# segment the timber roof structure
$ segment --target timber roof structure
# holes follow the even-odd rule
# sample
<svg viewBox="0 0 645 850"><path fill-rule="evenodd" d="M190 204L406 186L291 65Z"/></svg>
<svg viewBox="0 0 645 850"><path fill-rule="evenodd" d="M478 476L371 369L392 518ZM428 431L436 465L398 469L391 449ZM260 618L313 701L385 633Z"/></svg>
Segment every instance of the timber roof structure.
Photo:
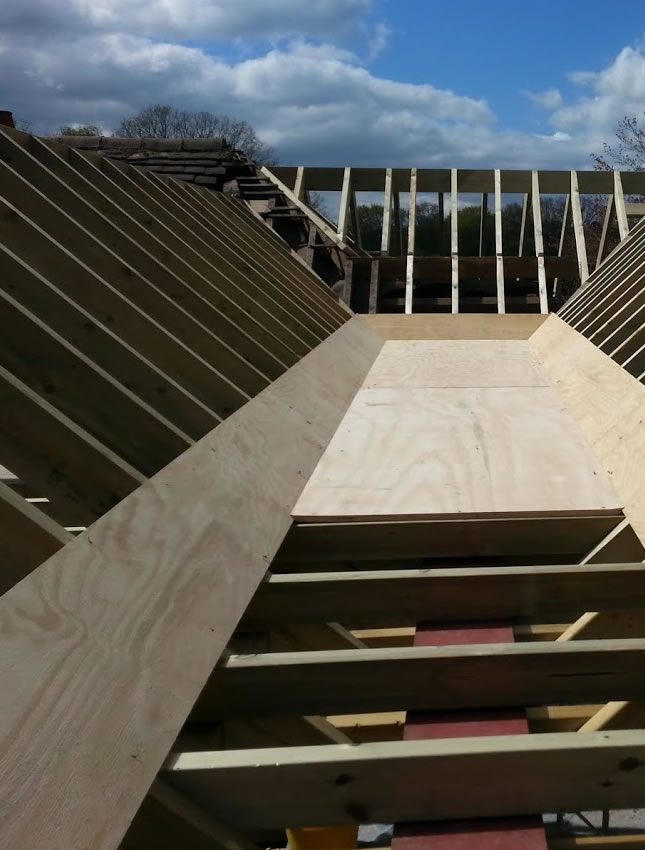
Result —
<svg viewBox="0 0 645 850"><path fill-rule="evenodd" d="M130 153L94 139L77 146L0 127L0 429L2 568L0 575L0 798L2 850L248 850L280 846L341 848L356 846L357 827L392 823L394 850L644 846L643 834L610 833L570 838L543 822L543 815L640 807L645 797L645 630L645 287L645 226L639 205L623 197L641 194L643 174L259 168L214 142L211 152L223 168L213 187L165 170L181 154L206 155L186 144L166 154L146 140ZM435 258L415 254L414 189L457 207L459 192L494 196L495 256L461 257L457 214L445 219L452 251ZM540 249L541 193L566 195L576 255L547 258ZM500 240L504 193L526 196L523 228L533 228L533 256L509 257ZM379 190L385 192L381 251L367 251L351 222L358 192ZM603 198L602 249L590 263L579 195ZM553 280L575 275L563 262L575 262L580 285L555 315ZM311 207L307 192L340 192L338 220ZM391 239L409 189L407 249L394 253ZM616 245L607 241L616 216Z"/></svg>

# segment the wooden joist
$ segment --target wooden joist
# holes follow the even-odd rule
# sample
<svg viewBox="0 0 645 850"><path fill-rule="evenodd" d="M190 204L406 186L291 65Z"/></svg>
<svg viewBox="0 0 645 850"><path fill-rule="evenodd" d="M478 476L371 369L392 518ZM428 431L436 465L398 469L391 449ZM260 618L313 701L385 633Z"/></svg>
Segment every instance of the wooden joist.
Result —
<svg viewBox="0 0 645 850"><path fill-rule="evenodd" d="M586 703L614 699L645 699L645 682L640 672L645 659L645 639L554 642L531 642L502 644L276 653L230 657L217 671L195 707L194 719L209 720L219 717L291 714L340 714L353 712L407 710L446 710L491 707L520 707L550 703Z"/></svg>
<svg viewBox="0 0 645 850"><path fill-rule="evenodd" d="M583 735L576 733L470 738L366 744L352 747L338 746L172 754L162 774L167 782L193 797L204 807L236 828L279 828L288 822L293 827L350 823L383 823L521 815L546 812L640 807L644 788L645 732L624 731Z"/></svg>
<svg viewBox="0 0 645 850"><path fill-rule="evenodd" d="M0 443L3 462L31 487L32 493L48 498L55 504L57 512L70 525L88 525L111 508L146 480L145 476L79 426L50 403L5 369L0 366Z"/></svg>
<svg viewBox="0 0 645 850"><path fill-rule="evenodd" d="M535 557L549 555L568 556L577 561L621 521L622 517L600 514L595 516L482 519L460 519L398 522L294 523L273 567L277 571L289 571L290 565L301 561L332 562L404 558L484 557L531 555Z"/></svg>
<svg viewBox="0 0 645 850"><path fill-rule="evenodd" d="M171 297L175 297L189 313L206 325L216 326L221 339L268 377L274 378L281 374L287 366L277 353L266 349L260 340L262 329L258 322L239 307L223 289L219 290L208 280L161 240L149 233L139 221L111 201L98 189L79 175L45 145L36 149L47 151L66 172L60 177L17 144L12 143L0 130L0 155L3 161L2 193L12 167L28 180L31 186L64 211L79 225L94 234L142 276L154 279L155 284ZM19 199L15 206L23 209Z"/></svg>
<svg viewBox="0 0 645 850"><path fill-rule="evenodd" d="M354 625L388 626L418 620L433 622L532 618L535 623L586 610L628 608L641 596L645 597L645 564L611 565L429 569L310 573L270 575L260 586L245 615L247 622L350 622Z"/></svg>
<svg viewBox="0 0 645 850"><path fill-rule="evenodd" d="M2 549L2 566L0 570L0 596L68 542L74 539L72 535L0 480L0 537Z"/></svg>
<svg viewBox="0 0 645 850"><path fill-rule="evenodd" d="M48 846L52 850L67 850L81 839L87 846L116 848L291 523L289 511L383 342L356 320L344 326L279 379L102 517L0 598L0 615L6 626L0 648L0 674L6 696L0 718L0 741L6 773L14 778L3 789L1 807L23 815L0 820L0 844L7 848Z"/></svg>

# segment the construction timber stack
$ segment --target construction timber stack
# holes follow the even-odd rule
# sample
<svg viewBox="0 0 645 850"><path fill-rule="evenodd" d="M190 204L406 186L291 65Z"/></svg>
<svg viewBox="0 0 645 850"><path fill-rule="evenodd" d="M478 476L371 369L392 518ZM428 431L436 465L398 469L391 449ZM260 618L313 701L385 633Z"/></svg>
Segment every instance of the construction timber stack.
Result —
<svg viewBox="0 0 645 850"><path fill-rule="evenodd" d="M6 470L0 490L3 553L0 654L0 846L5 850L246 850L308 841L305 829L392 823L394 850L582 847L545 829L541 815L639 807L645 798L645 550L644 223L627 232L560 313L477 313L356 316L246 201L70 146L3 129L0 133L0 463ZM349 263L363 261L356 247L319 215L316 225ZM643 834L590 836L584 847L643 846ZM275 176L287 201L307 216L299 192Z"/></svg>

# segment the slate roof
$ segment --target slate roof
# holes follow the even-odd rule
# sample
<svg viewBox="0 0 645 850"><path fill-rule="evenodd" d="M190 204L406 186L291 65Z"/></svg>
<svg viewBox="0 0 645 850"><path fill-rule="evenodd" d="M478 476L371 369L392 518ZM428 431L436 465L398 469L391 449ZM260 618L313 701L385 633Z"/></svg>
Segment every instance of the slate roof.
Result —
<svg viewBox="0 0 645 850"><path fill-rule="evenodd" d="M225 184L239 177L256 173L253 164L242 154L234 149L222 138L195 139L125 138L98 136L58 136L56 140L78 149L94 151L116 160L170 175L184 181L207 186L221 192Z"/></svg>

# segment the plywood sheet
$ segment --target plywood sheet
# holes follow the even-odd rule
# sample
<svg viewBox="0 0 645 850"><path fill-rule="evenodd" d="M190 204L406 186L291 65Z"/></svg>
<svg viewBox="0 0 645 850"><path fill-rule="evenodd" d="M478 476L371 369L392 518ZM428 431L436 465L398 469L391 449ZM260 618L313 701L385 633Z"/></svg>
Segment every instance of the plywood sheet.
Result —
<svg viewBox="0 0 645 850"><path fill-rule="evenodd" d="M538 314L476 314L472 313L448 314L384 314L362 315L359 320L367 323L372 330L377 332L387 339L419 340L426 339L463 339L467 340L484 339L498 340L511 339L519 339L526 340L548 317Z"/></svg>
<svg viewBox="0 0 645 850"><path fill-rule="evenodd" d="M364 386L370 388L490 387L512 387L549 386L548 380L525 341L519 340L416 340L412 341L386 341L369 374Z"/></svg>
<svg viewBox="0 0 645 850"><path fill-rule="evenodd" d="M550 385L524 342L434 342L386 342L292 512L299 521L314 521L451 517L580 515L605 511L616 512L622 507L605 473L593 457L573 419L568 415L556 390Z"/></svg>

